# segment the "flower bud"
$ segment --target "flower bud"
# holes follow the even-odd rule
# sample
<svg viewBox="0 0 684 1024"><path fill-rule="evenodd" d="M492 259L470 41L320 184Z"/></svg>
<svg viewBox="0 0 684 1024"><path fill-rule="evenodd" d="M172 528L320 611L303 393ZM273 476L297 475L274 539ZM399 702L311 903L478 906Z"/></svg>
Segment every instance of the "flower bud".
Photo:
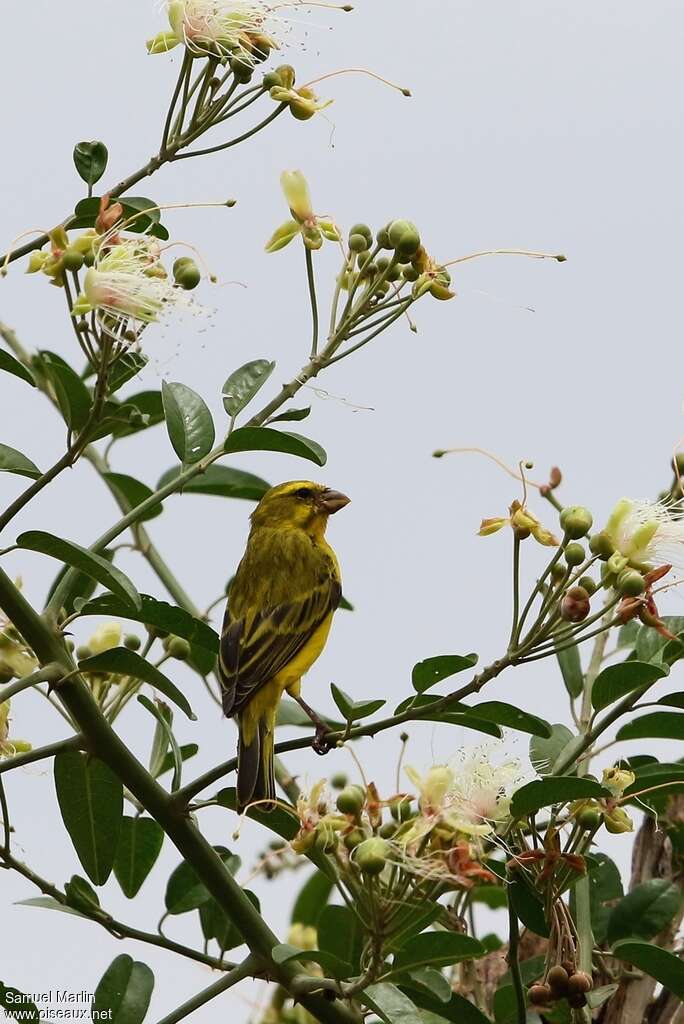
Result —
<svg viewBox="0 0 684 1024"><path fill-rule="evenodd" d="M111 621L102 624L89 639L88 645L93 655L99 654L118 646L121 641L121 624L115 621Z"/></svg>
<svg viewBox="0 0 684 1024"><path fill-rule="evenodd" d="M370 227L364 223L357 223L350 228L349 235L351 236L356 234L360 234L366 239L367 243L366 248L371 248L373 237Z"/></svg>
<svg viewBox="0 0 684 1024"><path fill-rule="evenodd" d="M316 837L315 844L316 848L322 852L327 853L331 853L338 846L338 833L331 827L329 823L322 821L317 826L315 832Z"/></svg>
<svg viewBox="0 0 684 1024"><path fill-rule="evenodd" d="M551 569L550 575L553 582L557 583L564 579L566 575L566 568L561 562L556 562Z"/></svg>
<svg viewBox="0 0 684 1024"><path fill-rule="evenodd" d="M330 779L330 785L333 789L340 790L344 789L347 785L348 780L346 774L342 773L335 773Z"/></svg>
<svg viewBox="0 0 684 1024"><path fill-rule="evenodd" d="M576 567L582 564L586 558L586 553L582 544L576 542L572 542L567 545L564 551L565 562L571 567Z"/></svg>
<svg viewBox="0 0 684 1024"><path fill-rule="evenodd" d="M531 986L528 990L528 997L531 1004L535 1006L545 1006L549 1004L552 998L551 990L549 986L545 984L537 984Z"/></svg>
<svg viewBox="0 0 684 1024"><path fill-rule="evenodd" d="M560 524L568 538L575 539L579 539L587 534L591 528L593 521L592 515L587 508L580 506L569 506L564 508L560 515Z"/></svg>
<svg viewBox="0 0 684 1024"><path fill-rule="evenodd" d="M303 222L313 217L313 210L308 185L304 176L300 170L282 172L280 180L284 195L293 216L298 221Z"/></svg>
<svg viewBox="0 0 684 1024"><path fill-rule="evenodd" d="M397 821L402 823L408 821L412 817L413 811L411 798L407 796L403 796L395 799L390 803L390 810L393 818Z"/></svg>
<svg viewBox="0 0 684 1024"><path fill-rule="evenodd" d="M617 590L623 596L632 597L636 597L643 593L645 589L645 582L640 572L635 569L627 568L620 573L617 579Z"/></svg>
<svg viewBox="0 0 684 1024"><path fill-rule="evenodd" d="M578 585L585 589L590 596L596 592L597 588L597 583L592 577L585 575L578 580Z"/></svg>
<svg viewBox="0 0 684 1024"><path fill-rule="evenodd" d="M62 257L62 265L65 270L75 272L81 269L84 263L84 255L76 249L70 246L64 253Z"/></svg>
<svg viewBox="0 0 684 1024"><path fill-rule="evenodd" d="M88 645L81 645L76 648L76 657L78 661L84 660L92 657L93 653L91 649Z"/></svg>
<svg viewBox="0 0 684 1024"><path fill-rule="evenodd" d="M391 839L395 834L398 827L397 823L393 821L389 821L382 825L379 831L379 835L384 839Z"/></svg>
<svg viewBox="0 0 684 1024"><path fill-rule="evenodd" d="M405 234L416 230L415 225L408 220L399 219L392 221L387 227L388 237L392 247L396 249L399 245L402 238Z"/></svg>
<svg viewBox="0 0 684 1024"><path fill-rule="evenodd" d="M186 290L192 290L197 287L201 280L201 273L194 260L188 257L183 257L174 261L173 268L173 274L176 284Z"/></svg>
<svg viewBox="0 0 684 1024"><path fill-rule="evenodd" d="M601 812L598 806L585 806L576 816L576 820L579 827L588 832L593 831L599 828L603 820Z"/></svg>
<svg viewBox="0 0 684 1024"><path fill-rule="evenodd" d="M608 832L612 834L620 834L633 831L634 826L632 820L627 813L622 807L616 806L605 812L604 819L605 826Z"/></svg>
<svg viewBox="0 0 684 1024"><path fill-rule="evenodd" d="M384 868L390 849L386 841L378 837L372 837L363 841L356 849L354 860L363 873L370 876L378 876Z"/></svg>
<svg viewBox="0 0 684 1024"><path fill-rule="evenodd" d="M349 237L349 248L351 252L360 253L366 251L369 245L367 238L359 233L352 233Z"/></svg>
<svg viewBox="0 0 684 1024"><path fill-rule="evenodd" d="M550 987L553 998L562 998L567 994L568 988L568 973L561 965L557 964L549 970L547 977L548 986Z"/></svg>
<svg viewBox="0 0 684 1024"><path fill-rule="evenodd" d="M189 643L186 639L171 635L162 643L169 657L182 661L187 660L191 652L191 648Z"/></svg>
<svg viewBox="0 0 684 1024"><path fill-rule="evenodd" d="M576 966L574 962L568 959L566 959L561 962L561 966L565 969L569 977L573 976L576 972Z"/></svg>
<svg viewBox="0 0 684 1024"><path fill-rule="evenodd" d="M48 258L48 254L40 251L35 251L30 254L26 273L36 273L42 270L46 261Z"/></svg>
<svg viewBox="0 0 684 1024"><path fill-rule="evenodd" d="M597 555L603 560L607 560L615 551L615 546L608 534L603 531L592 536L589 542L589 547L592 554Z"/></svg>
<svg viewBox="0 0 684 1024"><path fill-rule="evenodd" d="M590 600L589 595L583 587L577 586L569 589L562 598L560 606L560 611L561 617L564 621L576 623L583 621L589 615L590 609Z"/></svg>
<svg viewBox="0 0 684 1024"><path fill-rule="evenodd" d="M577 971L568 979L568 991L569 995L585 994L593 988L593 981L591 977L588 973L581 971Z"/></svg>
<svg viewBox="0 0 684 1024"><path fill-rule="evenodd" d="M341 813L358 816L363 808L365 801L365 792L358 786L347 786L339 793L336 803L338 809Z"/></svg>
<svg viewBox="0 0 684 1024"><path fill-rule="evenodd" d="M135 651L139 650L141 646L141 638L134 634L126 634L123 639L123 643L126 648L130 650Z"/></svg>
<svg viewBox="0 0 684 1024"><path fill-rule="evenodd" d="M366 834L359 828L356 828L344 835L344 843L346 848L351 851L363 843L366 838Z"/></svg>
<svg viewBox="0 0 684 1024"><path fill-rule="evenodd" d="M582 993L576 993L567 995L568 1006L572 1009L578 1009L587 1005L587 1001L586 996Z"/></svg>
<svg viewBox="0 0 684 1024"><path fill-rule="evenodd" d="M376 240L379 247L383 249L389 250L393 248L393 246L390 241L388 230L386 227L378 231L376 235Z"/></svg>

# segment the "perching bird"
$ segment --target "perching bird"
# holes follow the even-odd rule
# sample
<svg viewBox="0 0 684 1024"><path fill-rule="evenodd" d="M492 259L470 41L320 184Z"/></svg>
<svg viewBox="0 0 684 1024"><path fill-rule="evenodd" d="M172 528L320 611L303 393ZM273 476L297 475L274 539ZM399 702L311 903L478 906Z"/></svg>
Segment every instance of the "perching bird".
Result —
<svg viewBox="0 0 684 1024"><path fill-rule="evenodd" d="M300 679L322 652L328 636L333 614L341 599L341 580L337 557L324 538L328 517L350 503L346 496L315 482L293 481L268 489L252 514L247 548L230 587L222 631L219 662L225 715L237 716L238 732L237 811L258 800L262 810L271 810L275 793L273 748L276 711L285 690L304 707L318 728L321 724L300 697Z"/></svg>

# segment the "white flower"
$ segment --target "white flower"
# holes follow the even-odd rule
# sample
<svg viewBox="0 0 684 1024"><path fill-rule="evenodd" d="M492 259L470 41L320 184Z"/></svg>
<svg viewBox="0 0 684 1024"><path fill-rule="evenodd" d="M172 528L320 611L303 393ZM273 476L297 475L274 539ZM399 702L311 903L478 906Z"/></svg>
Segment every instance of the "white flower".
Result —
<svg viewBox="0 0 684 1024"><path fill-rule="evenodd" d="M74 305L73 314L79 316L95 310L103 330L111 336L119 339L123 330L158 321L172 309L191 306L192 302L182 288L174 287L160 261L159 246L150 238L123 239L117 235L105 235L95 250L95 261L84 277L84 290Z"/></svg>
<svg viewBox="0 0 684 1024"><path fill-rule="evenodd" d="M120 645L122 632L121 623L114 621L102 623L90 638L87 645L90 649L93 655L97 655Z"/></svg>
<svg viewBox="0 0 684 1024"><path fill-rule="evenodd" d="M430 833L435 827L440 826L468 836L485 836L495 831L496 825L508 816L512 795L518 787L533 776L530 770L526 770L520 760L508 757L502 761L500 755L505 752L504 745L492 743L460 751L449 765L432 766L424 777L408 766L406 773L419 791L419 803L420 815L402 838L403 843L411 844Z"/></svg>
<svg viewBox="0 0 684 1024"><path fill-rule="evenodd" d="M259 56L265 57L269 50L279 48L276 36L286 22L274 13L286 6L299 6L299 4L268 4L261 0L168 0L166 5L171 32L163 32L147 43L150 54L164 52L178 45L184 45L194 55L233 57L254 64Z"/></svg>
<svg viewBox="0 0 684 1024"><path fill-rule="evenodd" d="M620 554L629 560L630 564L640 569L668 564L684 570L684 514L680 504L653 503L623 497L614 507L604 531Z"/></svg>

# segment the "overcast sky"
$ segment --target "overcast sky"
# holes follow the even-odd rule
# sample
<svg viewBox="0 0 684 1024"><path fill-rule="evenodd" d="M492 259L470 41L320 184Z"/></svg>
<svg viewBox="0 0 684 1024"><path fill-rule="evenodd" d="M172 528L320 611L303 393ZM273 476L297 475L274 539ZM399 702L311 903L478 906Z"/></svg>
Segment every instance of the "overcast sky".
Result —
<svg viewBox="0 0 684 1024"><path fill-rule="evenodd" d="M279 455L244 455L231 462L276 482L311 474L353 498L329 529L356 612L338 614L328 648L306 681L306 699L329 710L331 680L355 697L384 696L391 708L408 692L412 664L430 655L477 651L485 664L506 648L510 610L510 537L476 538L480 518L501 514L520 491L496 466L470 454L434 461L431 450L451 445L488 447L510 463L531 458L538 480L556 463L566 476L562 500L590 505L599 523L621 495L652 497L667 483L669 455L683 433L681 355L682 86L681 57L684 10L677 0L579 2L482 0L360 0L353 14L298 12L286 58L296 64L300 83L342 67L367 67L412 89L411 100L358 74L321 83L320 94L336 101L324 114L302 124L285 115L260 137L227 153L167 168L135 191L163 203L238 199L233 211L177 211L164 218L174 236L196 243L223 283L196 293L212 312L199 320L145 333L151 363L135 389L180 379L202 393L222 430L221 384L230 371L252 357L278 360L272 387L292 377L306 357L310 329L301 248L266 256L262 245L287 214L277 182L283 168L301 168L310 180L315 206L346 226L363 219L376 228L397 215L415 220L430 251L443 260L485 248L518 247L567 253L566 264L502 257L465 264L453 277L458 298L448 304L425 300L416 308L417 336L401 324L359 355L328 371L297 403L314 405L303 430L327 448L325 470ZM147 57L144 43L165 21L151 0L28 0L4 10L0 55L4 88L1 239L58 222L83 192L70 162L73 144L101 137L110 149L110 184L145 162L155 149L180 54ZM0 979L25 991L93 988L112 958L126 949L156 970L152 1022L213 980L208 969L137 944L120 944L95 926L71 917L7 904L37 894L17 877L1 874L3 948ZM247 531L248 504L192 495L171 499L149 532L202 608L218 595L241 555ZM18 850L38 870L60 884L80 868L56 809L49 765L13 773L7 784ZM117 516L111 499L88 465L80 465L47 489L18 522L89 543ZM61 293L17 264L0 287L0 318L14 327L24 344L76 357ZM45 399L6 375L2 383L2 439L46 467L63 451L63 431ZM509 673L486 691L556 721L568 721L566 696L553 663ZM202 754L187 769L187 778L234 751L234 730L205 698L199 681L178 669L201 721L177 723L181 743L201 738ZM168 842L156 870L132 905L110 880L101 903L122 919L153 928L162 910L165 879L179 858ZM115 447L112 466L153 484L176 460L162 427ZM427 724L413 729L408 761L420 768L478 740L476 734ZM61 721L30 693L14 702L15 733L39 745L62 734ZM369 776L390 792L399 738L388 733L357 748ZM41 601L54 567L36 555L14 553L5 560L33 600ZM291 879L280 885L256 884L271 925L285 938L292 893ZM343 751L324 762L309 751L287 759L288 766L309 781L354 764ZM118 723L137 752L146 757L151 731L149 717L136 705ZM269 836L250 824L236 845L246 878ZM201 818L210 840L232 845L233 815L211 810ZM125 553L120 563L143 591L164 593L144 563ZM334 246L315 255L322 302L338 268ZM199 943L195 914L170 924L169 934ZM244 993L220 1001L240 1021L250 1014ZM24 487L20 478L0 480L3 505ZM618 836L609 849L626 866L631 840ZM543 564L531 543L524 548L528 577ZM193 1016L199 1024L216 1018L213 1004ZM681 752L648 742L671 760ZM672 597L668 611L682 613L681 599Z"/></svg>

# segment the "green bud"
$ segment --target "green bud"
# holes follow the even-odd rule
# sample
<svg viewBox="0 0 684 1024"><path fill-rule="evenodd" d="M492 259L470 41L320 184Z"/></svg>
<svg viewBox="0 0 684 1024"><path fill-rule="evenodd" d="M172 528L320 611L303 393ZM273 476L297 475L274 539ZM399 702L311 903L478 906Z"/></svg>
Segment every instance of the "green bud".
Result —
<svg viewBox="0 0 684 1024"><path fill-rule="evenodd" d="M81 645L76 648L76 657L78 661L84 660L88 658L92 657L93 653L90 647L86 645Z"/></svg>
<svg viewBox="0 0 684 1024"><path fill-rule="evenodd" d="M349 247L351 252L360 253L366 251L369 244L368 240L365 236L355 232L349 235Z"/></svg>
<svg viewBox="0 0 684 1024"><path fill-rule="evenodd" d="M164 647L170 657L182 661L187 660L191 652L190 644L186 639L172 635L166 638L163 644Z"/></svg>
<svg viewBox="0 0 684 1024"><path fill-rule="evenodd" d="M413 229L404 233L396 247L396 251L399 256L403 258L407 258L413 256L419 248L421 243L419 234L417 230Z"/></svg>
<svg viewBox="0 0 684 1024"><path fill-rule="evenodd" d="M607 567L609 572L619 575L628 565L628 559L617 551L615 551L607 561Z"/></svg>
<svg viewBox="0 0 684 1024"><path fill-rule="evenodd" d="M357 786L347 786L339 793L336 803L338 809L341 813L356 816L360 814L365 802L365 794L361 788Z"/></svg>
<svg viewBox="0 0 684 1024"><path fill-rule="evenodd" d="M84 255L76 249L69 247L64 253L62 259L62 263L65 270L74 272L80 270L84 263Z"/></svg>
<svg viewBox="0 0 684 1024"><path fill-rule="evenodd" d="M390 241L389 234L387 228L383 228L377 232L376 237L377 244L383 249L391 250L393 246Z"/></svg>
<svg viewBox="0 0 684 1024"><path fill-rule="evenodd" d="M340 790L344 789L347 785L348 779L346 773L335 773L330 779L330 784L333 789Z"/></svg>
<svg viewBox="0 0 684 1024"><path fill-rule="evenodd" d="M402 268L402 272L404 279L408 282L413 282L417 281L420 275L418 271L410 264Z"/></svg>
<svg viewBox="0 0 684 1024"><path fill-rule="evenodd" d="M363 873L370 876L377 876L383 871L390 851L388 843L380 837L372 837L363 841L356 849L354 861Z"/></svg>
<svg viewBox="0 0 684 1024"><path fill-rule="evenodd" d="M597 589L597 583L592 577L585 575L578 581L578 585L585 589L590 596L594 594Z"/></svg>
<svg viewBox="0 0 684 1024"><path fill-rule="evenodd" d="M620 573L617 580L617 590L623 596L636 597L643 593L645 589L645 583L641 573L634 569L627 568Z"/></svg>
<svg viewBox="0 0 684 1024"><path fill-rule="evenodd" d="M399 245L402 238L405 234L416 230L414 226L409 220L399 219L391 222L388 227L388 236L392 247L396 249Z"/></svg>
<svg viewBox="0 0 684 1024"><path fill-rule="evenodd" d="M566 568L560 562L556 562L551 569L551 577L554 582L559 582L566 576ZM518 539L525 539L529 534L529 530L525 536Z"/></svg>
<svg viewBox="0 0 684 1024"><path fill-rule="evenodd" d="M378 256L375 261L378 271L383 272L389 267L390 263L390 259L385 256Z"/></svg>
<svg viewBox="0 0 684 1024"><path fill-rule="evenodd" d="M564 553L565 560L570 567L576 567L580 565L585 561L586 557L585 549L580 543L572 542L566 546Z"/></svg>
<svg viewBox="0 0 684 1024"><path fill-rule="evenodd" d="M135 651L139 650L141 646L141 638L134 634L125 634L123 640L124 646L130 650Z"/></svg>
<svg viewBox="0 0 684 1024"><path fill-rule="evenodd" d="M390 809L392 816L396 821L403 823L410 819L412 815L412 802L410 797L405 796L396 799L391 802Z"/></svg>
<svg viewBox="0 0 684 1024"><path fill-rule="evenodd" d="M362 223L358 223L353 225L349 232L350 236L353 234L359 234L365 237L367 241L367 247L370 248L373 236L370 227L366 224Z"/></svg>
<svg viewBox="0 0 684 1024"><path fill-rule="evenodd" d="M587 534L591 528L593 521L593 517L587 508L580 506L569 506L564 508L560 515L560 523L562 528L567 536L572 539L579 539Z"/></svg>
<svg viewBox="0 0 684 1024"><path fill-rule="evenodd" d="M587 807L577 815L576 820L580 828L586 831L593 831L599 827L602 822L602 812L596 807Z"/></svg>
<svg viewBox="0 0 684 1024"><path fill-rule="evenodd" d="M592 536L589 542L589 547L592 554L597 555L604 561L608 559L612 555L615 550L615 546L612 540L604 531Z"/></svg>
<svg viewBox="0 0 684 1024"><path fill-rule="evenodd" d="M252 78L254 71L253 65L249 62L241 58L230 58L229 64L234 76L239 83L244 84L248 83Z"/></svg>
<svg viewBox="0 0 684 1024"><path fill-rule="evenodd" d="M197 287L201 280L201 273L194 260L188 257L183 257L175 261L173 265L173 275L176 284L186 290L192 290Z"/></svg>
<svg viewBox="0 0 684 1024"><path fill-rule="evenodd" d="M328 823L320 822L316 829L316 836L315 845L318 850L326 853L330 853L338 846L338 834Z"/></svg>
<svg viewBox="0 0 684 1024"><path fill-rule="evenodd" d="M396 822L390 821L383 824L379 830L379 835L384 839L391 839L395 834L397 830L398 826Z"/></svg>
<svg viewBox="0 0 684 1024"><path fill-rule="evenodd" d="M607 562L601 568L601 578L602 584L606 587L614 587L617 582L617 575L609 569Z"/></svg>
<svg viewBox="0 0 684 1024"><path fill-rule="evenodd" d="M366 835L361 829L355 828L346 834L343 841L346 848L351 851L365 841Z"/></svg>

